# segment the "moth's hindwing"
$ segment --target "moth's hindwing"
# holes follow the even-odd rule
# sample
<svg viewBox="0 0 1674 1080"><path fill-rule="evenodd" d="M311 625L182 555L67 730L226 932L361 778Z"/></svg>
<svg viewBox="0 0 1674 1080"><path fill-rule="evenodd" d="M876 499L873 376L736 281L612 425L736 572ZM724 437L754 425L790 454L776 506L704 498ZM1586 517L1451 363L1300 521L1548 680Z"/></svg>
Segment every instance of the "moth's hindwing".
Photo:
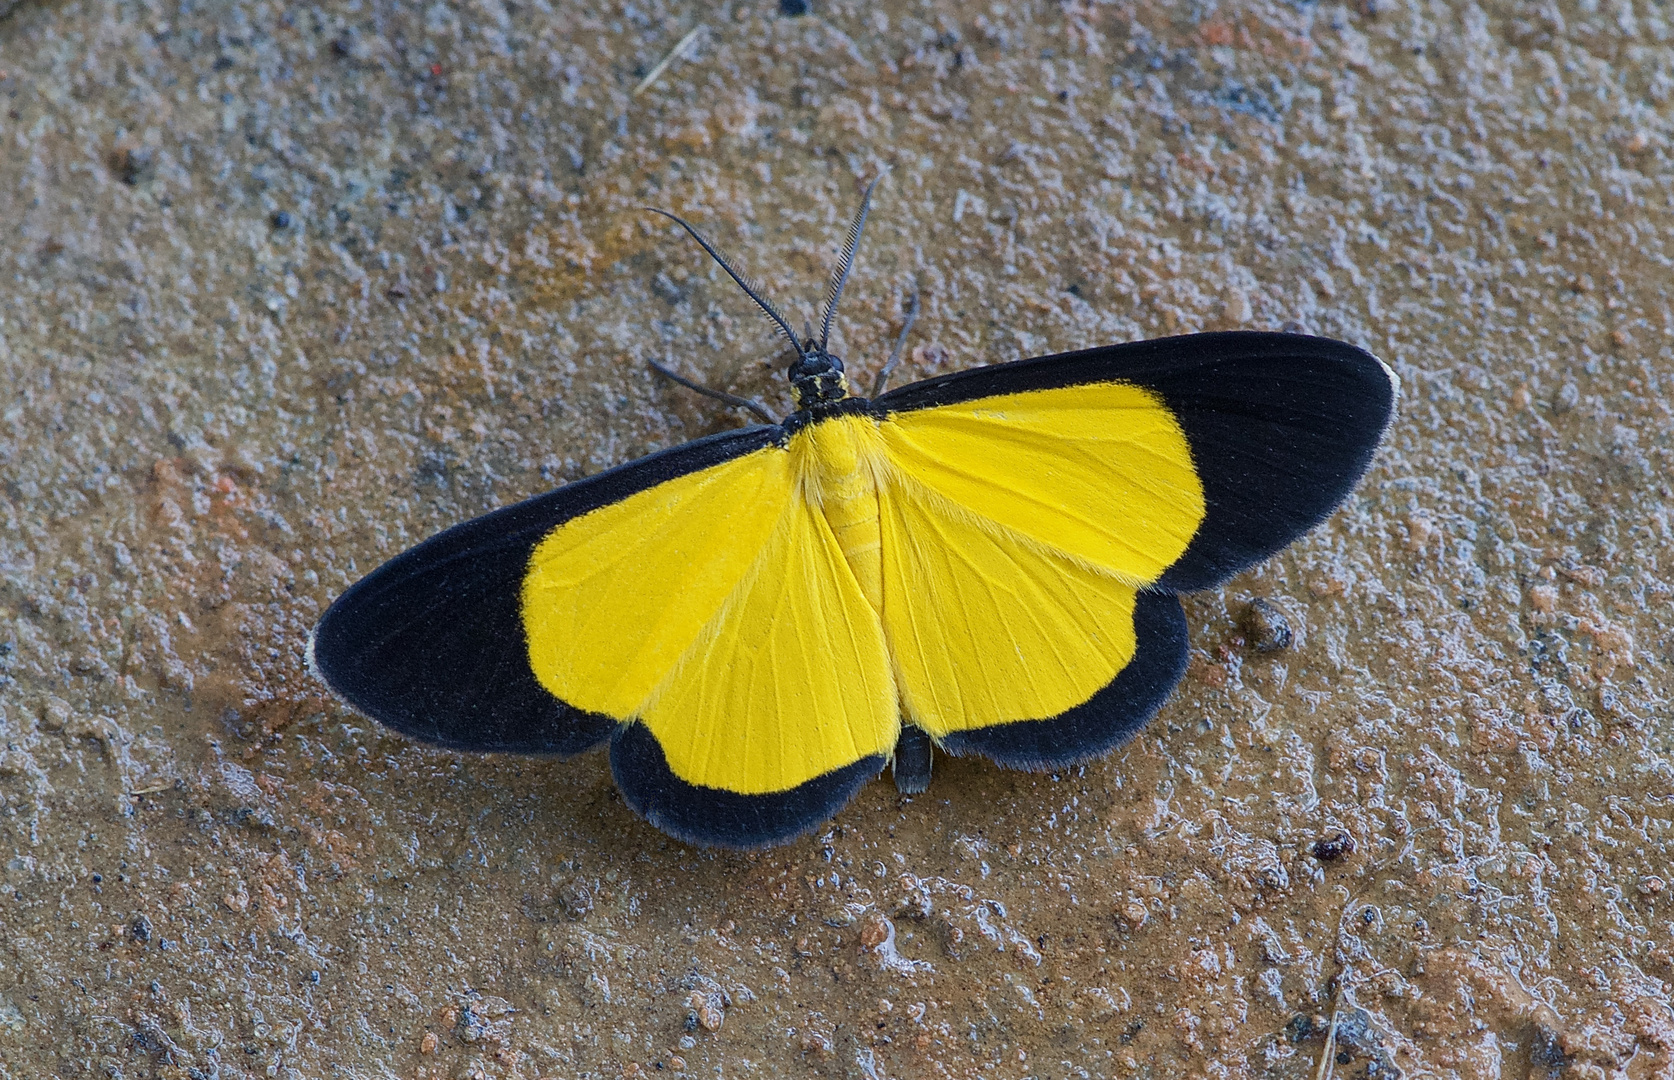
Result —
<svg viewBox="0 0 1674 1080"><path fill-rule="evenodd" d="M1055 716L956 731L944 736L941 746L950 753L983 755L1006 767L1039 771L1063 768L1103 754L1137 734L1163 704L1184 674L1188 656L1188 633L1179 599L1168 593L1148 592L1137 595L1133 616L1133 633L1137 647L1132 657L1110 681L1087 700Z"/></svg>

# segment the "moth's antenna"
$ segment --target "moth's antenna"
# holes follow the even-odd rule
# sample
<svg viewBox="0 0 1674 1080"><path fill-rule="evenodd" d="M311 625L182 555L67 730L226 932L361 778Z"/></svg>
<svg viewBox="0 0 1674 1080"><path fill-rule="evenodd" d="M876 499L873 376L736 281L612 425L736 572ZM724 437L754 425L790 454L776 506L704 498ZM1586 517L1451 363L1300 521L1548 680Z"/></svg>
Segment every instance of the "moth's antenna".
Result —
<svg viewBox="0 0 1674 1080"><path fill-rule="evenodd" d="M848 231L838 264L833 273L828 289L819 345L822 352L826 351L831 327L836 309L851 269L860 238L869 210L870 200L873 190L883 177L881 173L866 187L859 210Z"/></svg>
<svg viewBox="0 0 1674 1080"><path fill-rule="evenodd" d="M719 251L691 224L670 212L652 207L642 208L668 218L684 228L723 269L748 296L774 321L801 357L807 354L788 322L775 306L762 296L758 287L752 282L724 255Z"/></svg>

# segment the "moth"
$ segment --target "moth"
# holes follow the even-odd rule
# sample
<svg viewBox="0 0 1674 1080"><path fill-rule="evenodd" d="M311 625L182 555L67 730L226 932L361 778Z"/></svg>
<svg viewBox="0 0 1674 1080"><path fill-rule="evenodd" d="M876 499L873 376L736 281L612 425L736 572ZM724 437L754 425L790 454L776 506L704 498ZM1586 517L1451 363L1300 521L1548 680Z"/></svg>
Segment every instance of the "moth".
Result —
<svg viewBox="0 0 1674 1080"><path fill-rule="evenodd" d="M1364 473L1390 419L1398 388L1392 371L1360 347L1319 337L1263 332L1202 333L1108 346L967 370L861 397L828 342L870 204L868 189L832 277L818 334L797 335L783 314L693 226L674 216L776 325L796 352L788 373L796 408L789 416L681 444L458 525L393 558L346 590L323 615L307 644L311 669L353 708L416 740L455 749L570 756L608 742L612 773L627 805L665 832L690 843L750 848L788 841L832 816L888 764L903 792L925 789L934 752L984 756L1004 767L1047 771L1087 760L1119 746L1151 718L1184 674L1189 636L1178 595L1216 587L1283 548L1332 513Z"/></svg>

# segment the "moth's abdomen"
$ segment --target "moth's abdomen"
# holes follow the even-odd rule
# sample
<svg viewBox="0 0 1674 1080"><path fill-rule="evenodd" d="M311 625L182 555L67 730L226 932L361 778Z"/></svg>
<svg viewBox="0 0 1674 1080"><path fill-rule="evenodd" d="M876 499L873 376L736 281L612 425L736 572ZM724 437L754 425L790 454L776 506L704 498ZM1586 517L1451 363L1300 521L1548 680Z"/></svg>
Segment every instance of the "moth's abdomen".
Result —
<svg viewBox="0 0 1674 1080"><path fill-rule="evenodd" d="M865 490L843 494L823 505L824 516L832 528L845 559L857 579L868 602L874 610L881 612L882 598L881 536L878 500L876 487L868 484Z"/></svg>
<svg viewBox="0 0 1674 1080"><path fill-rule="evenodd" d="M806 440L804 466L809 472L804 488L832 530L842 554L873 610L882 612L881 526L878 493L879 462L883 451L875 419L843 415L809 425L797 438Z"/></svg>

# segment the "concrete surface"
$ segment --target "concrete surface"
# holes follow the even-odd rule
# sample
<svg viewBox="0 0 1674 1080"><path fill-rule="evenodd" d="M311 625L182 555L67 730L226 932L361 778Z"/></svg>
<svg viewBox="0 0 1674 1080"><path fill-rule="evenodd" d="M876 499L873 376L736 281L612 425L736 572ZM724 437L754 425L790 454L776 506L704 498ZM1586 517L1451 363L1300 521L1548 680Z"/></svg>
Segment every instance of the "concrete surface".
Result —
<svg viewBox="0 0 1674 1080"><path fill-rule="evenodd" d="M838 2L790 19L769 3L179 3L22 0L0 6L0 734L0 1077L222 1077L1663 1077L1674 1075L1674 734L1669 570L1674 13L1664 0L1067 3ZM769 327L687 240L637 207L661 204L702 222L794 312L810 312L860 185L889 167L841 323L842 352L864 377L885 355L915 282L925 301L904 377L1096 343L1203 328L1296 326L1365 344L1398 368L1407 392L1386 449L1355 499L1316 534L1221 592L1190 601L1194 654L1186 683L1141 740L1076 773L1035 777L944 759L928 795L904 801L882 780L813 839L756 856L689 851L636 820L615 798L603 756L556 762L452 756L387 735L325 698L302 667L304 631L346 582L444 525L741 418L645 375L653 356L724 387L787 402ZM1291 648L1258 654L1240 629L1251 597L1265 598L1297 631ZM635 87L700 22L705 29L641 93Z"/></svg>

